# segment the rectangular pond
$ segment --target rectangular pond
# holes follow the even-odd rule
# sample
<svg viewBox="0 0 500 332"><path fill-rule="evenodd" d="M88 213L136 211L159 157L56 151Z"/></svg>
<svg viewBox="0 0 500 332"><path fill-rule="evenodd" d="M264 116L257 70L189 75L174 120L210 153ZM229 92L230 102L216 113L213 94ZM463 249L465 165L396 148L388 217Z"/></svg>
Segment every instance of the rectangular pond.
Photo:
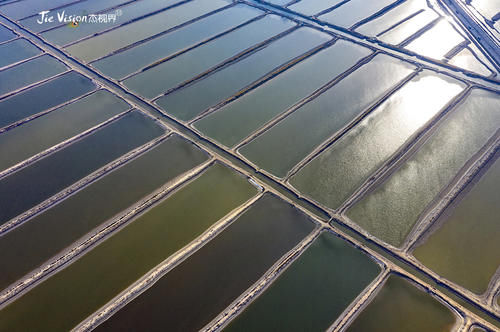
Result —
<svg viewBox="0 0 500 332"><path fill-rule="evenodd" d="M376 13L395 2L395 0L380 0L376 1L356 0L350 0L332 11L320 16L319 19L338 26L349 28L364 19Z"/></svg>
<svg viewBox="0 0 500 332"><path fill-rule="evenodd" d="M385 55L379 55L358 69L325 92L300 108L240 149L239 152L254 163L274 175L282 178L298 163L322 143L346 125L379 99L401 80L415 70L415 67Z"/></svg>
<svg viewBox="0 0 500 332"><path fill-rule="evenodd" d="M17 1L0 6L0 13L1 13L17 21L22 18L37 14L42 11L63 6L74 1L75 0L52 0L48 4L46 0L25 0L23 1Z"/></svg>
<svg viewBox="0 0 500 332"><path fill-rule="evenodd" d="M16 94L4 99L0 100L0 127L4 127L11 124L68 101L91 91L97 87L91 80L76 72L71 71L46 82Z"/></svg>
<svg viewBox="0 0 500 332"><path fill-rule="evenodd" d="M347 214L351 219L370 233L382 240L395 246L401 246L418 220L421 214L433 200L449 183L471 157L480 150L497 131L500 125L500 99L498 95L482 90L473 90L466 100L457 107L445 120L438 129L412 157L407 161L390 177L349 210ZM436 90L436 93L442 94L442 90Z"/></svg>
<svg viewBox="0 0 500 332"><path fill-rule="evenodd" d="M176 54L184 50L199 44L251 19L263 14L263 12L252 7L240 4L224 10L220 11L187 25L181 27L168 33L105 58L96 61L91 65L106 75L115 79L120 80L128 75L141 69L157 61Z"/></svg>
<svg viewBox="0 0 500 332"><path fill-rule="evenodd" d="M330 208L336 209L347 199L378 169L423 126L443 109L446 104L463 90L465 86L459 82L443 76L438 76L430 72L422 72L393 94L345 135L335 142L301 169L291 180L291 184L301 192ZM423 95L426 99L422 100Z"/></svg>
<svg viewBox="0 0 500 332"><path fill-rule="evenodd" d="M192 144L179 137L174 135L148 151L117 169L54 206L0 237L0 260L2 267L2 274L0 274L0 289L4 288L52 257L90 231L174 178L207 160L208 156Z"/></svg>
<svg viewBox="0 0 500 332"><path fill-rule="evenodd" d="M500 265L500 258L498 254L500 250L500 224L498 220L500 209L498 202L498 188L500 188L500 153L497 153L497 160L491 162L489 169L483 171L480 178L470 184L451 206L447 208L436 223L436 227L430 228L429 233L413 251L413 255L424 264L440 275L478 294L482 294L486 291L491 280Z"/></svg>
<svg viewBox="0 0 500 332"><path fill-rule="evenodd" d="M0 225L41 202L125 153L143 144L164 133L164 129L149 118L138 112L134 111L90 135L0 180L0 201L8 202L0 211Z"/></svg>
<svg viewBox="0 0 500 332"><path fill-rule="evenodd" d="M345 0L302 0L287 7L292 10L308 16L311 16L318 13L335 6L339 4Z"/></svg>
<svg viewBox="0 0 500 332"><path fill-rule="evenodd" d="M235 56L244 50L275 36L284 31L293 27L295 23L289 20L273 15L268 15L263 18L235 30L230 33L220 37L179 56L151 68L127 79L123 81L124 85L133 91L149 99L153 98L202 73L224 61Z"/></svg>
<svg viewBox="0 0 500 332"><path fill-rule="evenodd" d="M22 38L17 39L0 45L0 68L6 66L10 65L28 58L32 57L41 53L41 50L27 40Z"/></svg>
<svg viewBox="0 0 500 332"><path fill-rule="evenodd" d="M46 149L78 134L130 108L126 102L105 90L101 90L70 104L68 104L45 115L37 118L22 125L0 134L0 155L2 155L0 162L0 171L16 164Z"/></svg>
<svg viewBox="0 0 500 332"><path fill-rule="evenodd" d="M277 67L297 57L311 49L331 39L328 35L309 28L301 28L273 42L263 49L242 60L199 81L159 98L156 102L160 107L170 114L182 120L189 120L215 104L231 96Z"/></svg>
<svg viewBox="0 0 500 332"><path fill-rule="evenodd" d="M16 35L14 32L7 28L2 25L0 25L0 42L2 42L13 39L17 36Z"/></svg>
<svg viewBox="0 0 500 332"><path fill-rule="evenodd" d="M0 311L0 330L27 330L68 331L158 264L193 240L221 218L256 194L257 190L241 175L221 165L215 165L196 179L180 189L158 204L67 267L51 277ZM45 319L56 314L59 319ZM186 297L185 293L179 292L179 296ZM195 296L200 299L199 292Z"/></svg>
<svg viewBox="0 0 500 332"><path fill-rule="evenodd" d="M282 256L295 246L314 229L314 224L304 215L288 204L274 196L267 194L258 201L237 219L220 234L159 280L154 285L124 307L101 325L95 331L119 331L125 329L136 330L161 331L168 327L168 331L197 331L204 327L242 293L255 282Z"/></svg>
<svg viewBox="0 0 500 332"><path fill-rule="evenodd" d="M228 147L232 147L277 115L283 112L355 64L362 58L370 54L370 50L360 46L344 41L338 41L332 46L306 59L267 82L211 114L194 123L194 127L206 135Z"/></svg>
<svg viewBox="0 0 500 332"><path fill-rule="evenodd" d="M402 23L396 26L384 33L380 36L378 38L383 41L390 44L397 45L401 43L438 18L439 16L437 13L430 9L422 12Z"/></svg>
<svg viewBox="0 0 500 332"><path fill-rule="evenodd" d="M18 65L11 67L0 72L0 96L26 86L48 78L61 73L67 70L67 67L60 61L49 55L46 54Z"/></svg>
<svg viewBox="0 0 500 332"><path fill-rule="evenodd" d="M372 282L381 270L377 264L361 251L353 247L345 241L331 233L326 232L321 234L301 256L289 267L256 299L223 330L228 332L245 331L325 331L342 313L370 282Z"/></svg>
<svg viewBox="0 0 500 332"><path fill-rule="evenodd" d="M397 275L390 275L388 279L375 297L346 330L348 332L399 332L403 331L408 332L438 332L453 331L457 320L456 315L446 306L423 290L416 286L405 278Z"/></svg>

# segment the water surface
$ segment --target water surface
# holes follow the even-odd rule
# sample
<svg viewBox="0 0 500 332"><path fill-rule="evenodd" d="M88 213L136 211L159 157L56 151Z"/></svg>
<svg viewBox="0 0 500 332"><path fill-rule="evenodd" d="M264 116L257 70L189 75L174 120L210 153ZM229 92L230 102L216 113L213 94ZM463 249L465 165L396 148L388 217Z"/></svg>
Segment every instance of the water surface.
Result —
<svg viewBox="0 0 500 332"><path fill-rule="evenodd" d="M452 331L457 319L454 314L450 309L427 293L415 286L406 279L392 274L375 297L347 329L347 332L364 332L368 331L373 332L420 332L424 331L429 332L439 332Z"/></svg>
<svg viewBox="0 0 500 332"><path fill-rule="evenodd" d="M465 48L452 58L449 62L451 64L485 76L489 76L493 73L482 63L475 56L469 49Z"/></svg>
<svg viewBox="0 0 500 332"><path fill-rule="evenodd" d="M295 11L308 16L311 16L341 3L341 2L345 0L302 0L287 7Z"/></svg>
<svg viewBox="0 0 500 332"><path fill-rule="evenodd" d="M70 265L0 311L0 330L9 330L68 331L158 264L193 240L222 217L254 195L257 191L244 177L223 166L215 165L194 181L176 192ZM186 298L187 294L183 292L174 292L182 298ZM48 317L57 315L57 319L46 319ZM203 293L196 293L198 301ZM149 330L146 326L135 330Z"/></svg>
<svg viewBox="0 0 500 332"><path fill-rule="evenodd" d="M203 133L226 146L231 147L235 145L267 122L319 88L353 65L363 57L370 53L369 49L344 41L339 41L332 46L306 59L250 92L204 118L194 123L195 127Z"/></svg>
<svg viewBox="0 0 500 332"><path fill-rule="evenodd" d="M42 11L47 10L61 6L65 5L74 1L75 0L51 0L49 3L45 0L32 0L28 1L19 1L0 6L0 12L5 15L15 20L18 20L25 17L37 14Z"/></svg>
<svg viewBox="0 0 500 332"><path fill-rule="evenodd" d="M325 331L361 292L377 275L380 271L380 267L366 255L331 233L322 233L311 245L268 289L253 302L224 330L232 331Z"/></svg>
<svg viewBox="0 0 500 332"><path fill-rule="evenodd" d="M290 205L271 195L266 195L258 201L219 235L163 277L147 290L98 327L95 331L114 331L133 330L164 331L167 326L170 331L197 331L207 324L241 294L260 278L279 258L291 249L314 228L313 223Z"/></svg>
<svg viewBox="0 0 500 332"><path fill-rule="evenodd" d="M431 202L453 178L470 158L495 134L500 126L500 97L493 93L481 90L473 90L470 96L454 111L449 116L432 136L411 159L406 162L385 182L353 207L347 214L354 221L370 233L395 246L400 246L404 241L421 214Z"/></svg>
<svg viewBox="0 0 500 332"><path fill-rule="evenodd" d="M425 10L408 20L393 28L387 32L382 34L379 39L389 44L398 45L413 35L439 17L437 13L432 10Z"/></svg>
<svg viewBox="0 0 500 332"><path fill-rule="evenodd" d="M0 45L0 68L17 62L34 56L42 52L37 47L29 42L25 39L21 38L22 39L17 39L4 44Z"/></svg>
<svg viewBox="0 0 500 332"><path fill-rule="evenodd" d="M332 24L347 28L351 27L356 23L376 13L394 2L394 0L380 0L376 1L356 0L351 0L334 10L319 17L320 19Z"/></svg>
<svg viewBox="0 0 500 332"><path fill-rule="evenodd" d="M16 37L16 36L17 35L7 28L1 25L0 26L0 42L3 42L12 39Z"/></svg>

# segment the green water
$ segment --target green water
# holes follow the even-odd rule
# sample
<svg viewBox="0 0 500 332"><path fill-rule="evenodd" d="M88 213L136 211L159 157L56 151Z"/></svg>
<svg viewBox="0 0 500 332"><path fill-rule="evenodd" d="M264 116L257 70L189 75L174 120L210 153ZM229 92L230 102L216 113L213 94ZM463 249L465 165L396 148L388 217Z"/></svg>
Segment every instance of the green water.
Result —
<svg viewBox="0 0 500 332"><path fill-rule="evenodd" d="M16 228L0 237L0 260L2 267L2 273L0 277L0 290L38 266L68 246L74 241L158 188L162 185L206 160L207 155L190 143L177 136L173 136L146 153L126 164L63 201L59 204L41 214L36 216L20 227Z"/></svg>
<svg viewBox="0 0 500 332"><path fill-rule="evenodd" d="M341 3L341 2L345 0L302 0L287 7L292 10L308 16L311 16Z"/></svg>
<svg viewBox="0 0 500 332"><path fill-rule="evenodd" d="M298 242L312 231L315 225L297 210L278 198L269 194L264 196L220 234L170 272L139 296L98 327L95 331L121 331L125 330L136 331L197 331L207 324L243 292L254 283L283 255L294 247Z"/></svg>
<svg viewBox="0 0 500 332"><path fill-rule="evenodd" d="M236 26L257 16L264 13L251 7L240 4L225 10L220 11L209 16L175 30L145 43L126 50L109 57L96 61L92 65L106 75L116 79L121 79L129 74L139 70L146 66L194 45Z"/></svg>
<svg viewBox="0 0 500 332"><path fill-rule="evenodd" d="M385 93L398 82L411 73L416 68L385 55L379 55L365 65L321 95L305 105L239 150L243 155L256 164L276 176L283 177L315 148L351 121L369 106L377 101ZM367 81L367 77L373 78Z"/></svg>
<svg viewBox="0 0 500 332"><path fill-rule="evenodd" d="M176 192L76 261L0 311L0 331L28 330L47 331L67 331L98 309L136 280L201 234L222 217L254 195L257 191L244 177L220 165L215 165L193 182ZM58 319L46 319L55 315Z"/></svg>
<svg viewBox="0 0 500 332"><path fill-rule="evenodd" d="M193 77L206 71L227 59L232 57L255 44L262 42L294 26L293 22L274 15L269 15L263 18L242 27L234 31L179 56L123 81L127 87L143 96L150 99L188 80Z"/></svg>
<svg viewBox="0 0 500 332"><path fill-rule="evenodd" d="M410 283L407 279L395 275L391 275L375 298L368 305L347 329L347 332L364 332L368 331L373 332L399 332L403 331L408 332L451 332L457 319L453 312L443 304L422 290Z"/></svg>
<svg viewBox="0 0 500 332"><path fill-rule="evenodd" d="M163 30L166 30L191 19L222 7L229 3L223 0L195 0L182 5L145 18L106 33L67 47L69 53L87 62L94 60L111 52L133 43L149 37ZM164 7L172 3L179 2L179 0L166 2L164 1L156 1ZM123 7L123 11L127 10Z"/></svg>
<svg viewBox="0 0 500 332"><path fill-rule="evenodd" d="M347 28L351 27L356 23L376 13L394 2L394 0L381 0L377 1L355 0L351 0L331 12L330 12L320 16L319 19L335 25Z"/></svg>
<svg viewBox="0 0 500 332"><path fill-rule="evenodd" d="M500 207L498 203L498 188L500 188L500 160L497 160L476 184L471 185L470 191L465 196L458 199L454 206L450 207L441 218L440 222L445 223L439 228L422 244L415 249L413 253L415 257L438 274L476 293L481 294L485 292L491 279L500 265L500 240L500 224L497 219L500 214Z"/></svg>
<svg viewBox="0 0 500 332"><path fill-rule="evenodd" d="M392 95L355 127L310 162L291 179L291 184L300 191L317 201L331 208L336 209L348 198L379 168L426 123L436 115L450 100L464 89L463 85L457 81L435 75L429 72L423 72L413 79ZM427 96L424 101L421 96Z"/></svg>
<svg viewBox="0 0 500 332"><path fill-rule="evenodd" d="M76 72L71 71L45 83L19 93L8 98L0 100L0 128L10 124L72 99L88 92L92 90L96 87L92 81Z"/></svg>
<svg viewBox="0 0 500 332"><path fill-rule="evenodd" d="M15 38L16 36L12 31L3 26L0 26L0 42L2 42Z"/></svg>
<svg viewBox="0 0 500 332"><path fill-rule="evenodd" d="M309 28L301 28L272 43L260 51L200 81L158 99L156 103L167 112L182 120L189 120L208 108L238 92L238 91L280 65L329 40L329 36Z"/></svg>
<svg viewBox="0 0 500 332"><path fill-rule="evenodd" d="M17 62L34 56L42 52L38 48L29 42L25 39L17 39L10 42L0 45L0 68Z"/></svg>
<svg viewBox="0 0 500 332"><path fill-rule="evenodd" d="M270 120L322 86L353 65L359 60L370 53L369 49L344 41L338 41L332 46L310 57L252 91L195 123L194 126L203 133L228 147L232 147Z"/></svg>
<svg viewBox="0 0 500 332"><path fill-rule="evenodd" d="M106 90L101 90L76 102L62 107L46 115L33 120L6 132L0 134L0 155L2 155L0 162L0 171L18 163L29 157L63 141L108 119L130 108L128 104Z"/></svg>
<svg viewBox="0 0 500 332"><path fill-rule="evenodd" d="M10 68L0 71L0 95L8 93L30 84L40 81L63 72L67 69L63 63L48 55L44 55L37 58Z"/></svg>
<svg viewBox="0 0 500 332"><path fill-rule="evenodd" d="M421 148L416 154L403 165L386 181L347 212L349 217L370 233L395 246L401 245L426 207L453 178L463 166L488 140L498 129L500 125L500 98L494 93L476 89L446 120L428 141ZM441 94L442 90L435 92Z"/></svg>
<svg viewBox="0 0 500 332"><path fill-rule="evenodd" d="M164 133L164 129L148 118L137 112L133 112L99 130L93 134L22 169L0 180L0 201L5 202L0 211L0 224L4 223L53 195L116 158Z"/></svg>
<svg viewBox="0 0 500 332"><path fill-rule="evenodd" d="M377 275L381 270L379 266L367 256L336 236L330 233L323 233L278 279L228 326L224 331L325 331L361 292Z"/></svg>

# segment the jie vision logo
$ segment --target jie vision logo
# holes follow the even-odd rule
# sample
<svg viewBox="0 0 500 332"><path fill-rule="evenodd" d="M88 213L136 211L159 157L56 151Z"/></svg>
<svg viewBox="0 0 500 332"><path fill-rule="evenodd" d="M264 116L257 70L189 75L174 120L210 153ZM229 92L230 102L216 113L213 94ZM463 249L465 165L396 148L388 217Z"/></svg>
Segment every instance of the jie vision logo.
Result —
<svg viewBox="0 0 500 332"><path fill-rule="evenodd" d="M65 11L59 11L54 14L50 10L42 11L38 13L39 17L37 20L37 24L62 23L66 23L70 27L76 28L82 23L89 23L94 24L98 23L105 24L111 24L116 23L118 17L122 15L122 11L119 9L111 13L91 14L84 13L78 14L70 14Z"/></svg>

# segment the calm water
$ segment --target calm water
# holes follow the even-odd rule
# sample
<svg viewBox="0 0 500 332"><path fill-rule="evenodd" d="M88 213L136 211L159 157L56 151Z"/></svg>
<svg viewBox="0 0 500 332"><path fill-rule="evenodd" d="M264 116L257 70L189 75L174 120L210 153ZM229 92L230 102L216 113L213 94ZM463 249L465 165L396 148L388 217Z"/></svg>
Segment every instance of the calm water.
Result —
<svg viewBox="0 0 500 332"><path fill-rule="evenodd" d="M3 269L0 278L0 288L2 289L38 266L82 236L170 180L206 160L208 156L178 136L173 136L149 151L88 186L60 203L54 207L35 217L21 226L0 237L0 259Z"/></svg>
<svg viewBox="0 0 500 332"><path fill-rule="evenodd" d="M424 27L430 23L439 17L434 11L430 10L425 11L420 13L408 20L404 22L396 27L381 35L379 38L383 41L390 44L397 45L401 43L409 37L416 33L420 29Z"/></svg>
<svg viewBox="0 0 500 332"><path fill-rule="evenodd" d="M170 60L130 78L126 79L124 83L127 87L143 96L150 99L180 84L220 63L229 58L235 56L242 51L252 46L276 35L296 25L291 21L280 18L274 15L269 15L259 20L253 22L230 33Z"/></svg>
<svg viewBox="0 0 500 332"><path fill-rule="evenodd" d="M405 85L385 101L374 111L355 127L309 163L292 178L291 183L295 188L311 197L315 200L331 208L336 209L350 196L406 142L414 135L416 131L431 119L455 96L463 90L464 86L456 81L425 72L420 74ZM432 96L436 91L441 91L432 98L422 100L422 96Z"/></svg>
<svg viewBox="0 0 500 332"><path fill-rule="evenodd" d="M16 36L12 31L3 26L0 26L0 42L2 42L15 38Z"/></svg>
<svg viewBox="0 0 500 332"><path fill-rule="evenodd" d="M329 40L329 36L309 28L301 28L272 43L267 47L248 57L200 81L158 99L156 103L169 113L183 120L188 120L210 107L225 99L280 65L298 56L312 48Z"/></svg>
<svg viewBox="0 0 500 332"><path fill-rule="evenodd" d="M365 18L374 14L385 7L395 2L392 0L380 0L376 1L356 0L351 0L334 10L319 17L320 19L332 24L348 28Z"/></svg>
<svg viewBox="0 0 500 332"><path fill-rule="evenodd" d="M0 170L5 169L29 157L63 141L108 119L130 108L128 104L106 90L101 90L74 103L62 107L46 115L33 120L6 132L0 134L0 155L2 155L0 162Z"/></svg>
<svg viewBox="0 0 500 332"><path fill-rule="evenodd" d="M364 332L368 331L373 332L420 332L424 331L429 332L440 332L451 331L456 321L454 313L443 304L422 290L418 288L402 277L391 275L380 291L372 301L361 313L347 329L348 332Z"/></svg>
<svg viewBox="0 0 500 332"><path fill-rule="evenodd" d="M331 233L323 233L277 280L227 327L224 331L325 331L370 282L375 278L380 271L380 267L366 255Z"/></svg>
<svg viewBox="0 0 500 332"><path fill-rule="evenodd" d="M72 99L88 92L96 88L93 82L87 78L73 71L71 71L45 83L19 93L8 98L0 100L0 128L20 120Z"/></svg>
<svg viewBox="0 0 500 332"><path fill-rule="evenodd" d="M65 71L67 68L63 63L48 55L44 55L37 58L7 69L0 71L0 95L16 90L24 86L32 84L58 74Z"/></svg>
<svg viewBox="0 0 500 332"><path fill-rule="evenodd" d="M450 115L437 131L421 148L416 154L403 165L384 183L358 203L347 213L350 218L372 234L396 247L401 245L423 211L439 192L448 184L464 165L488 140L500 127L499 96L492 93L480 90L475 91Z"/></svg>
<svg viewBox="0 0 500 332"><path fill-rule="evenodd" d="M236 26L257 16L263 14L263 12L254 8L240 4L225 10L216 13L147 42L114 55L97 61L91 64L106 75L116 79L121 79L130 74L156 61L174 54L179 51L192 46Z"/></svg>
<svg viewBox="0 0 500 332"><path fill-rule="evenodd" d="M288 171L305 157L315 148L356 117L371 104L381 97L394 85L412 72L415 68L406 64L384 55L378 55L369 64L365 65L324 93L299 109L239 150L246 157L259 166L279 177L284 177ZM367 77L373 78L367 81Z"/></svg>
<svg viewBox="0 0 500 332"><path fill-rule="evenodd" d="M179 24L211 11L227 5L229 2L222 0L195 0L140 20L106 33L70 46L67 49L69 53L85 61L91 61L123 47L153 35L161 31L169 29ZM156 3L165 7L170 3L179 2L179 0L166 2L164 1L157 1Z"/></svg>
<svg viewBox="0 0 500 332"><path fill-rule="evenodd" d="M339 41L330 47L305 60L233 102L225 106L216 112L196 122L194 126L203 133L228 147L232 147L263 125L268 121L322 86L353 65L359 60L370 53L369 49L344 41Z"/></svg>
<svg viewBox="0 0 500 332"><path fill-rule="evenodd" d="M6 66L28 58L35 56L41 52L38 48L29 42L25 39L19 39L0 45L0 67Z"/></svg>
<svg viewBox="0 0 500 332"><path fill-rule="evenodd" d="M309 16L316 14L322 11L332 7L345 0L302 0L288 7L290 9Z"/></svg>
<svg viewBox="0 0 500 332"><path fill-rule="evenodd" d="M96 331L114 331L133 330L162 331L167 327L169 331L191 331L198 330L208 323L257 280L283 255L291 249L315 227L306 217L286 203L271 195L266 195L257 202L219 235L162 278L146 291L97 328Z"/></svg>
<svg viewBox="0 0 500 332"><path fill-rule="evenodd" d="M491 75L491 71L485 66L480 62L477 59L469 49L463 49L448 62L451 64L475 72L479 73L479 74L487 76Z"/></svg>
<svg viewBox="0 0 500 332"><path fill-rule="evenodd" d="M138 112L132 112L82 140L75 143L7 177L0 180L0 201L7 202L0 211L0 224L5 222L46 199L80 179L130 150L135 148L162 134L164 130L151 120Z"/></svg>
<svg viewBox="0 0 500 332"><path fill-rule="evenodd" d="M202 176L172 195L88 253L8 306L0 312L0 331L12 330L67 331L98 309L136 280L201 234L211 225L256 193L256 189L243 177L219 164L206 171ZM46 319L57 314L58 319ZM181 296L187 296L182 293L176 293Z"/></svg>
<svg viewBox="0 0 500 332"><path fill-rule="evenodd" d="M49 5L46 0L32 0L30 1L20 1L5 5L0 7L0 12L16 20L32 15L39 13L40 11L47 10L54 8L73 2L75 0L51 0Z"/></svg>
<svg viewBox="0 0 500 332"><path fill-rule="evenodd" d="M441 218L444 225L435 231L425 242L415 249L414 256L427 266L442 276L479 294L483 293L487 290L488 284L500 265L500 258L498 254L500 250L500 224L497 219L500 214L500 207L498 203L498 188L500 188L500 160L497 160L476 184L471 185L470 192L456 202L455 206L449 208Z"/></svg>

